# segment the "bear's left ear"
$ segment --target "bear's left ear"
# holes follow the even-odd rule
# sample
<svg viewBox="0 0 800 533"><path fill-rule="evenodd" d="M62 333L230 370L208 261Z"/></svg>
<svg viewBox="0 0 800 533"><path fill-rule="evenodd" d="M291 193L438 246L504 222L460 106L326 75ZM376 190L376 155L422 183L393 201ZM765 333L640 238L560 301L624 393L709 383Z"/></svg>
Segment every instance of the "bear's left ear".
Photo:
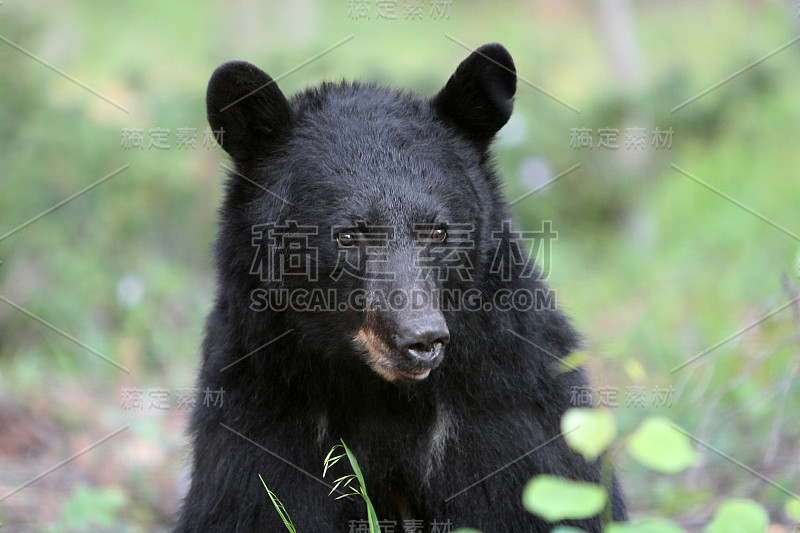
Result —
<svg viewBox="0 0 800 533"><path fill-rule="evenodd" d="M516 72L512 57L502 45L494 43L482 46L469 55L460 65L444 87L432 100L434 107L442 117L453 123L469 136L482 144L488 144L500 128L506 124L512 113L514 96L517 82Z"/></svg>

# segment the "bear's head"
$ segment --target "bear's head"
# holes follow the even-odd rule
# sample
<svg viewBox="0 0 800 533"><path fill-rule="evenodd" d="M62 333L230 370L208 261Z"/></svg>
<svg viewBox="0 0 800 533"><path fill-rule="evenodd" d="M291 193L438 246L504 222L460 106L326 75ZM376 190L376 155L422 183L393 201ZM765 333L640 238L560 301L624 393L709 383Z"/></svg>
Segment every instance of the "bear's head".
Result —
<svg viewBox="0 0 800 533"><path fill-rule="evenodd" d="M226 62L213 73L207 92L208 118L220 144L233 157L216 254L221 283L220 299L250 299L246 317L230 317L252 331L268 320L273 337L276 325L301 340L297 344L316 351L316 356L368 368L392 383L415 383L426 379L442 361L447 346L466 341L465 327L479 327L479 321L450 320L469 299L497 286L489 267L496 249L492 234L500 229L499 217L507 211L491 166L489 143L511 115L517 77L511 55L499 44L487 44L464 60L440 92L431 98L362 83L325 83L287 100L271 77L248 62Z"/></svg>

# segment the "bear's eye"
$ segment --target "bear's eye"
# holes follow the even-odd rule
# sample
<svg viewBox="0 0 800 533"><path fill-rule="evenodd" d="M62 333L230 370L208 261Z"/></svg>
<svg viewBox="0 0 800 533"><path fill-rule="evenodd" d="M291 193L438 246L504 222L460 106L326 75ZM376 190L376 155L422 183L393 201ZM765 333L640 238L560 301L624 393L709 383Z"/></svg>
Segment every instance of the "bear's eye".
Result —
<svg viewBox="0 0 800 533"><path fill-rule="evenodd" d="M447 232L445 228L435 228L432 232L430 236L431 240L436 243L440 243L445 241L447 236Z"/></svg>
<svg viewBox="0 0 800 533"><path fill-rule="evenodd" d="M346 232L342 232L337 235L337 240L340 245L344 247L351 247L356 244L357 238L354 233Z"/></svg>

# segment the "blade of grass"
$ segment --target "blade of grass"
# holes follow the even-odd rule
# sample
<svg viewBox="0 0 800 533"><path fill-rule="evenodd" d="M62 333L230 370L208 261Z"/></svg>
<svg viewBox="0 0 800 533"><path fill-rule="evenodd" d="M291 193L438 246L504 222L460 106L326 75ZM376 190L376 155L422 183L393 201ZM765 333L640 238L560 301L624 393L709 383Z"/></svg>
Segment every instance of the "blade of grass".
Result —
<svg viewBox="0 0 800 533"><path fill-rule="evenodd" d="M297 533L295 527L284 506L274 493L268 488L262 476L259 473L259 477L271 500L274 506L288 531L291 533Z"/></svg>
<svg viewBox="0 0 800 533"><path fill-rule="evenodd" d="M340 455L335 457L331 457L335 450L341 447L340 445L335 445L329 452L324 460L324 464L323 477L325 477L327 470L338 462L345 454Z"/></svg>
<svg viewBox="0 0 800 533"><path fill-rule="evenodd" d="M357 479L354 474L350 474L342 477L336 480L333 487L329 493L329 495L333 494L340 486L346 487L351 490L355 490L350 485L353 479Z"/></svg>
<svg viewBox="0 0 800 533"><path fill-rule="evenodd" d="M365 481L362 472L355 456L347 446L343 440L341 442L355 475L358 479L360 484L360 494L366 503L368 515L368 520L370 529L370 533L380 533L380 527L376 513L373 505L367 494Z"/></svg>

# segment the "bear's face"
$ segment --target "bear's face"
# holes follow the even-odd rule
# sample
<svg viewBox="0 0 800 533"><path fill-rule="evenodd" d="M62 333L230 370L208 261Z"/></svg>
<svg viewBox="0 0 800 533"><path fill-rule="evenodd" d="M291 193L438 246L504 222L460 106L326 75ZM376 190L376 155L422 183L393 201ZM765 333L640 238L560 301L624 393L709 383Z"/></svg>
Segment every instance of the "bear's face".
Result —
<svg viewBox="0 0 800 533"><path fill-rule="evenodd" d="M426 378L440 363L450 336L447 324L437 302L442 290L451 290L459 279L440 274L442 269L469 268L474 262L463 228L477 226L480 217L479 200L471 182L482 177L466 175L479 167L478 160L466 162L455 160L456 142L442 124L435 124L431 111L422 106L411 116L398 116L400 110L409 108L409 102L386 101L386 92L359 89L358 105L341 105L349 100L342 94L354 88L330 88L319 110L306 112L286 142L284 155L275 163L304 179L291 179L287 186L292 207L288 210L301 226L314 227L316 235L312 242L315 282L309 285L302 277L296 283L335 291L337 302L347 302L342 311L328 317L342 330L343 322L351 326L342 332L374 371L389 381L415 382ZM452 175L463 177L454 188Z"/></svg>
<svg viewBox="0 0 800 533"><path fill-rule="evenodd" d="M258 258L264 290L283 291L290 305L279 312L304 314L303 322L330 341L330 351L356 353L368 367L389 382L412 383L422 381L441 363L450 334L441 301L467 289L482 262L480 240L488 225L486 203L493 189L485 164L491 139L509 117L516 84L513 61L500 45L486 45L467 58L442 90L431 100L365 84L325 84L287 101L274 82L258 68L243 62L226 63L214 72L207 92L209 121L237 166L228 190L228 202L237 204L242 214L238 233L258 226L268 232ZM269 311L280 308L271 294L267 298Z"/></svg>

